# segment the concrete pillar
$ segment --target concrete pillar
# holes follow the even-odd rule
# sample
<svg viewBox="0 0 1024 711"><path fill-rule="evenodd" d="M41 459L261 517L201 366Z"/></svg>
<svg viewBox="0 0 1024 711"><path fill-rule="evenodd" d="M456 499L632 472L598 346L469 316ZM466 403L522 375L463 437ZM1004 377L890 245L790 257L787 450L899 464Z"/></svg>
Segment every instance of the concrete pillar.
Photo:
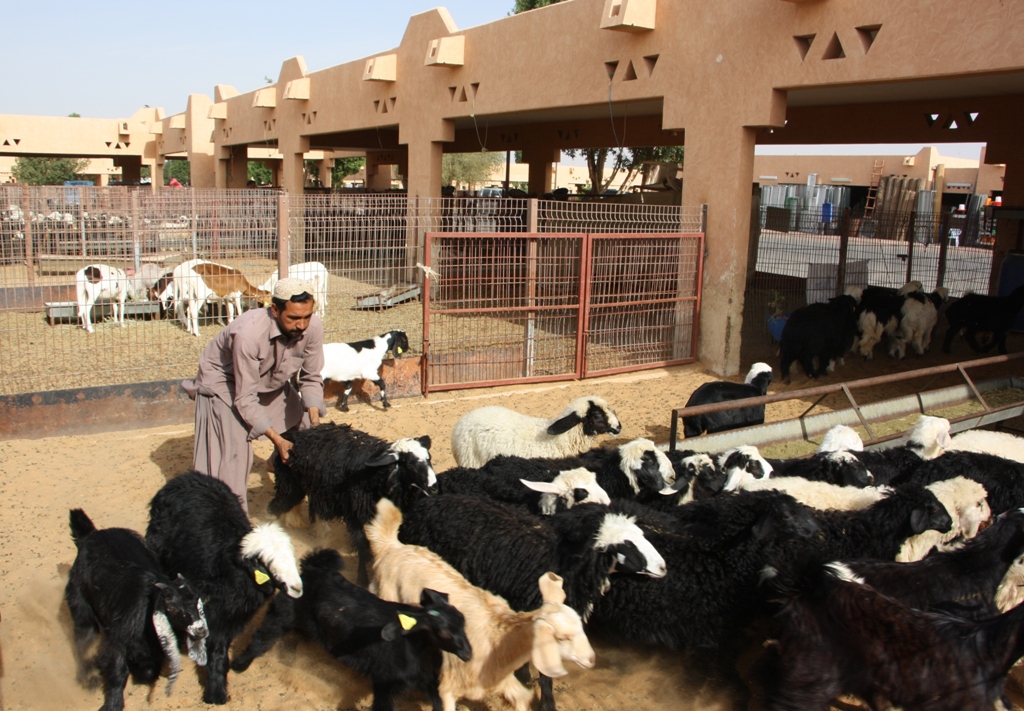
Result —
<svg viewBox="0 0 1024 711"><path fill-rule="evenodd" d="M282 152L283 158L281 163L280 182L281 187L287 192L292 195L302 195L304 188L304 161L303 152L297 152L287 151L282 148Z"/></svg>
<svg viewBox="0 0 1024 711"><path fill-rule="evenodd" d="M523 160L529 164L529 179L528 193L540 195L551 191L554 172L554 164L560 160L560 153L558 149L548 148L540 148L538 149L524 149L523 154Z"/></svg>
<svg viewBox="0 0 1024 711"><path fill-rule="evenodd" d="M326 157L320 161L319 168L319 180L323 188L332 188L332 172L334 165L334 159Z"/></svg>
<svg viewBox="0 0 1024 711"><path fill-rule="evenodd" d="M999 273L1003 261L1010 251L1024 249L1024 241L1020 231L1024 226L1017 220L998 220L996 224L996 235L989 289L990 295L996 295ZM1002 201L1002 206L1024 207L1024 151L1018 151L1006 157L1006 163Z"/></svg>
<svg viewBox="0 0 1024 711"><path fill-rule="evenodd" d="M419 141L408 144L408 167L404 176L409 197L441 198L441 181L443 146L442 142L432 141Z"/></svg>
<svg viewBox="0 0 1024 711"><path fill-rule="evenodd" d="M161 156L154 164L151 171L151 185L154 192L163 186L164 182L163 178L164 164L163 156Z"/></svg>
<svg viewBox="0 0 1024 711"><path fill-rule="evenodd" d="M754 157L755 129L705 120L685 126L686 159L682 201L686 208L708 203L716 206L708 212L701 315L699 329L698 357L705 367L721 375L734 375L740 371L740 353L743 307L750 223L751 185Z"/></svg>
<svg viewBox="0 0 1024 711"><path fill-rule="evenodd" d="M275 160L264 161L264 163L271 171L271 185L276 186L281 186L281 161Z"/></svg>
<svg viewBox="0 0 1024 711"><path fill-rule="evenodd" d="M130 185L138 184L141 179L141 172L142 162L140 157L132 156L126 156L116 160L115 165L121 166L122 172L121 180L123 184Z"/></svg>
<svg viewBox="0 0 1024 711"><path fill-rule="evenodd" d="M367 151L365 168L366 178L365 186L367 189L385 191L390 189L391 185L392 166L397 159L396 151Z"/></svg>
<svg viewBox="0 0 1024 711"><path fill-rule="evenodd" d="M226 189L245 189L247 181L248 155L246 146L230 146L223 148L222 157L217 160L215 168L215 183L217 188Z"/></svg>

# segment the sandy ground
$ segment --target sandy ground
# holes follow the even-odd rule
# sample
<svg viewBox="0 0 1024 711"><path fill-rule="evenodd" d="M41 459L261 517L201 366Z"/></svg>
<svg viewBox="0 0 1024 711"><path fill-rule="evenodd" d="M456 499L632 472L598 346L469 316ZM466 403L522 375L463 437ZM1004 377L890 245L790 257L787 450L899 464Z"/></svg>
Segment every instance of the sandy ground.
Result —
<svg viewBox="0 0 1024 711"><path fill-rule="evenodd" d="M67 525L68 508L83 507L99 527L122 526L144 531L150 497L168 480L191 467L192 426L179 426L82 436L0 442L0 499L3 503L0 530L0 709L95 709L102 703L102 692L86 690L76 682L70 621L62 591L75 553ZM435 468L440 472L454 464L449 445L450 429L463 414L476 407L495 403L533 414L554 415L572 398L591 393L604 397L615 407L624 425L622 441L642 436L666 443L671 408L683 405L694 387L712 377L697 365L578 382L432 394L429 398L398 399L388 412L375 403L356 403L348 414L331 409L328 420L345 421L386 439L428 434L432 437ZM561 710L656 708L678 710L729 708L721 698L684 681L685 664L679 657L658 651L616 648L597 644L598 664L593 671L574 670L555 686ZM243 675L229 674L230 708L272 711L291 709L368 709L370 686L308 643L287 638ZM204 709L194 667L188 659L173 697L165 697L166 678L154 687L129 684L126 694L127 709ZM249 501L254 521L264 521L274 485L265 465L272 448L268 442L257 442L255 467L249 481ZM342 525L336 523L330 531L292 530L299 555L319 545L350 551ZM874 364L854 364L842 373L845 379L877 374L894 367L884 360ZM771 408L769 419L796 416L809 405L795 400ZM903 364L904 369L943 362L937 355ZM885 397L919 387L910 383L887 391ZM500 701L470 705L470 709L502 708ZM420 708L419 697L406 698L401 708ZM811 384L798 375L791 388Z"/></svg>

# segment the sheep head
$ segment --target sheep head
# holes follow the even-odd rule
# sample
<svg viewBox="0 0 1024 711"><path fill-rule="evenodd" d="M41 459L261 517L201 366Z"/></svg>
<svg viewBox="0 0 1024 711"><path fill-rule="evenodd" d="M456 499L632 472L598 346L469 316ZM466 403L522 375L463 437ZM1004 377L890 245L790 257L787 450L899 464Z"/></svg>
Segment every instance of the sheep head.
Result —
<svg viewBox="0 0 1024 711"><path fill-rule="evenodd" d="M726 482L723 491L733 491L740 487L743 481L769 478L773 470L771 466L760 454L757 448L753 446L741 446L718 454L717 461L718 468L726 473Z"/></svg>
<svg viewBox="0 0 1024 711"><path fill-rule="evenodd" d="M205 666L207 659L205 640L209 632L202 601L195 587L179 573L171 583L156 582L154 586L155 600L152 622L158 639L170 666L170 674L166 691L168 696L172 693L173 687L181 668L176 631L185 632L189 657L199 666Z"/></svg>
<svg viewBox="0 0 1024 711"><path fill-rule="evenodd" d="M604 518L593 543L595 550L607 551L615 557L611 571L641 574L660 579L666 575L666 564L664 559L646 538L642 530L636 525L635 518L617 513L608 513Z"/></svg>
<svg viewBox="0 0 1024 711"><path fill-rule="evenodd" d="M676 477L675 470L668 458L650 439L638 438L619 447L620 469L628 480L632 489L638 494L645 490L659 493L669 484L674 484Z"/></svg>
<svg viewBox="0 0 1024 711"><path fill-rule="evenodd" d="M258 586L273 581L275 585L294 598L302 597L303 586L290 537L278 523L267 523L255 527L241 540L240 551L243 560L252 564L258 562L266 567L267 572L263 572L258 566L253 566L253 579Z"/></svg>
<svg viewBox="0 0 1024 711"><path fill-rule="evenodd" d="M547 428L547 434L554 436L564 434L578 425L583 424L583 433L588 436L595 436L601 434L619 434L621 430L621 424L617 416L604 399L594 396L587 396L573 401Z"/></svg>
<svg viewBox="0 0 1024 711"><path fill-rule="evenodd" d="M933 459L941 454L953 444L950 435L950 423L947 419L943 418L922 415L909 434L907 445L925 460Z"/></svg>
<svg viewBox="0 0 1024 711"><path fill-rule="evenodd" d="M585 634L580 615L564 604L565 595L562 589L562 578L549 571L540 577L539 584L544 604L534 614L533 630L534 636L530 659L541 674L553 678L564 676L568 673L563 664L563 660L570 660L585 668L592 668L595 662L594 652Z"/></svg>
<svg viewBox="0 0 1024 711"><path fill-rule="evenodd" d="M576 504L585 503L610 504L611 500L607 493L597 482L595 473L581 467L560 472L551 482L520 480L523 485L542 494L540 501L541 512L545 515L553 515L557 509L557 503L560 499L567 510Z"/></svg>
<svg viewBox="0 0 1024 711"><path fill-rule="evenodd" d="M396 465L392 470L388 479L388 495L397 500L405 499L396 489L405 490L416 489L426 496L437 492L437 477L431 465L430 449L431 441L429 435L418 438L407 438L398 440L389 446L379 459L381 463L391 463ZM369 461L367 466L377 466L377 460Z"/></svg>

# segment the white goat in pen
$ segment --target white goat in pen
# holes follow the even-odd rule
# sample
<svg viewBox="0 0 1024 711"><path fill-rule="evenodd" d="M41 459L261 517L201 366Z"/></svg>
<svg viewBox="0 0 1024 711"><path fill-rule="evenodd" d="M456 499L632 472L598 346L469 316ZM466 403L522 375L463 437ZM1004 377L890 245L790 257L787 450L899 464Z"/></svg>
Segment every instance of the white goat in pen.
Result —
<svg viewBox="0 0 1024 711"><path fill-rule="evenodd" d="M315 288L314 298L316 303L316 313L324 320L328 298L328 291L329 273L325 265L319 262L306 262L289 266L288 271L288 277L301 279L312 282ZM271 292L279 279L278 271L276 269L271 276L260 288L265 291Z"/></svg>
<svg viewBox="0 0 1024 711"><path fill-rule="evenodd" d="M102 264L92 264L81 269L75 274L77 312L83 328L90 333L94 332L91 316L92 308L99 299L111 301L114 313L114 318L123 328L125 303L129 288L126 272L111 266Z"/></svg>

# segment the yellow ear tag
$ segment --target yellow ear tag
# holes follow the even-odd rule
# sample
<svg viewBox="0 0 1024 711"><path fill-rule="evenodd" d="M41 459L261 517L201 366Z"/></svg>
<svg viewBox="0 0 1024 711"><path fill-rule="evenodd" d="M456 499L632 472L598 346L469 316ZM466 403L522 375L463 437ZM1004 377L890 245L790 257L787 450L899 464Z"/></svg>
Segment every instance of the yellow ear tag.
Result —
<svg viewBox="0 0 1024 711"><path fill-rule="evenodd" d="M396 349L396 353L400 355L403 352L401 347L397 347Z"/></svg>
<svg viewBox="0 0 1024 711"><path fill-rule="evenodd" d="M400 623L403 629L407 631L411 630L418 622L413 618L404 614L400 614L398 615Z"/></svg>
<svg viewBox="0 0 1024 711"><path fill-rule="evenodd" d="M271 579L268 575L257 569L254 573L255 580L257 584L261 585L269 581Z"/></svg>

